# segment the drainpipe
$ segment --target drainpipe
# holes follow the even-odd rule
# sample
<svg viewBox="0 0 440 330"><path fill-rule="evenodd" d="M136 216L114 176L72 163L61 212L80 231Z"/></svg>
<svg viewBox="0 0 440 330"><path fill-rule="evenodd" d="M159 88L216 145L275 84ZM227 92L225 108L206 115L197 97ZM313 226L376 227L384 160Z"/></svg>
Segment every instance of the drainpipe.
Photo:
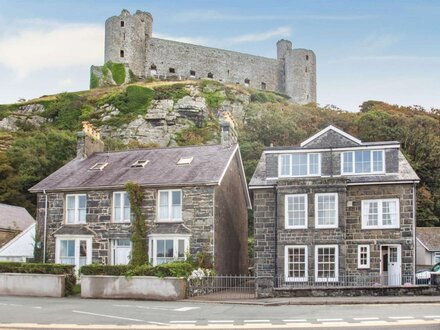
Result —
<svg viewBox="0 0 440 330"><path fill-rule="evenodd" d="M274 188L275 192L275 222L274 226L275 236L274 238L275 242L275 285L278 285L278 235L277 230L278 226L277 221L278 223L278 187Z"/></svg>
<svg viewBox="0 0 440 330"><path fill-rule="evenodd" d="M416 183L414 183L413 186L413 232L413 249L414 253L413 258L413 283L411 284L415 284L416 280L415 275L416 277L416 204L415 206L416 200Z"/></svg>
<svg viewBox="0 0 440 330"><path fill-rule="evenodd" d="M45 196L45 212L44 216L43 239L43 263L46 263L46 245L47 227L47 217L48 203L48 199L47 194L45 189L44 188L43 193Z"/></svg>

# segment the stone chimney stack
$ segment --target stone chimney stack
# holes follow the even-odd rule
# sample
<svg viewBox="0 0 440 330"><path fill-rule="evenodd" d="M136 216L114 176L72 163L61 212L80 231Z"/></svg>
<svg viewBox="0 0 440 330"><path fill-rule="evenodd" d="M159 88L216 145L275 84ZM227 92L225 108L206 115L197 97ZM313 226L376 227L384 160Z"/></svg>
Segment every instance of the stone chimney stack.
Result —
<svg viewBox="0 0 440 330"><path fill-rule="evenodd" d="M226 147L230 147L233 144L237 143L238 139L237 133L235 129L235 124L234 120L232 116L229 112L223 112L223 117L220 124L221 132L221 144Z"/></svg>
<svg viewBox="0 0 440 330"><path fill-rule="evenodd" d="M99 130L94 127L93 125L86 121L82 122L83 126L83 130L77 133L77 158L82 160L85 159L91 155L96 152L104 152L104 143L100 138L100 134Z"/></svg>

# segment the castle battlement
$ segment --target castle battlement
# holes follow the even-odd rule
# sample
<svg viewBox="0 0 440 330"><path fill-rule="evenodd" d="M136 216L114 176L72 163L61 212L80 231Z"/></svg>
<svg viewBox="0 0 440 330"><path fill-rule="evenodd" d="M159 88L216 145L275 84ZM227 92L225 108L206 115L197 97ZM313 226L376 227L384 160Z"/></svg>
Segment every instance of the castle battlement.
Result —
<svg viewBox="0 0 440 330"><path fill-rule="evenodd" d="M152 37L153 18L150 13L139 11L132 15L129 11L124 9L119 16L114 16L107 19L105 23L105 63L111 62L124 64L128 78L130 73L140 79L147 79L148 77L186 79L212 79L228 83L240 84L258 89L274 91L285 94L291 97L292 101L299 104L316 103L316 56L312 50L293 48L290 40L281 40L277 42L277 58L268 58L249 54L156 38ZM100 67L93 66L92 72L99 80L99 85L108 84L110 80L105 81L106 75L99 71Z"/></svg>

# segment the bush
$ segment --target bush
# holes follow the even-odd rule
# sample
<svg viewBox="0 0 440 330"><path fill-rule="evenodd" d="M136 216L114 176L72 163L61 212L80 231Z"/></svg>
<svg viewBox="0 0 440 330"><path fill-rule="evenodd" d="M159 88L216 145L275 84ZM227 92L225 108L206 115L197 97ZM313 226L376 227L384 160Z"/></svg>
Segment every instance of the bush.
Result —
<svg viewBox="0 0 440 330"><path fill-rule="evenodd" d="M195 268L191 263L187 262L176 261L174 262L158 265L154 267L148 264L144 264L139 266L127 265L100 265L94 264L81 267L80 272L83 275L102 275L125 276L129 277L136 276L156 276L161 278L166 277L183 277L187 278Z"/></svg>
<svg viewBox="0 0 440 330"><path fill-rule="evenodd" d="M155 93L152 89L134 85L130 85L132 86L128 86L124 92L114 95L102 101L103 105L104 103L112 104L122 112L123 114L142 115L146 113L149 107L151 102L155 98Z"/></svg>
<svg viewBox="0 0 440 330"><path fill-rule="evenodd" d="M104 67L108 68L111 71L113 79L117 85L122 85L125 81L126 75L125 68L124 64L120 63L114 63L110 61L106 63ZM103 69L103 73L104 71L106 69Z"/></svg>
<svg viewBox="0 0 440 330"><path fill-rule="evenodd" d="M35 263L6 262L0 262L0 273L18 273L41 274L66 275L65 280L65 289L66 295L72 294L76 283L76 277L74 271L74 266L72 265L51 264Z"/></svg>
<svg viewBox="0 0 440 330"><path fill-rule="evenodd" d="M99 78L93 73L91 73L90 80L90 89L93 89L98 87L99 85Z"/></svg>
<svg viewBox="0 0 440 330"><path fill-rule="evenodd" d="M185 84L174 84L170 85L161 86L154 88L155 94L155 98L158 100L169 99L173 99L174 103L175 102L184 97L190 94L188 90L185 88Z"/></svg>

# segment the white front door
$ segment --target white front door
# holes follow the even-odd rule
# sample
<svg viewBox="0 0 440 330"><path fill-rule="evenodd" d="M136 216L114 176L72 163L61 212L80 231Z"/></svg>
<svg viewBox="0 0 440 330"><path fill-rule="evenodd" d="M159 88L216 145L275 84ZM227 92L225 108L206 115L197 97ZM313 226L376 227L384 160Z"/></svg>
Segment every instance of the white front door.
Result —
<svg viewBox="0 0 440 330"><path fill-rule="evenodd" d="M398 246L388 246L388 285L401 285L401 260L400 245L396 245Z"/></svg>
<svg viewBox="0 0 440 330"><path fill-rule="evenodd" d="M112 263L115 265L122 264L128 264L130 260L131 250L131 241L128 239L115 239L117 240L113 240L113 244Z"/></svg>

